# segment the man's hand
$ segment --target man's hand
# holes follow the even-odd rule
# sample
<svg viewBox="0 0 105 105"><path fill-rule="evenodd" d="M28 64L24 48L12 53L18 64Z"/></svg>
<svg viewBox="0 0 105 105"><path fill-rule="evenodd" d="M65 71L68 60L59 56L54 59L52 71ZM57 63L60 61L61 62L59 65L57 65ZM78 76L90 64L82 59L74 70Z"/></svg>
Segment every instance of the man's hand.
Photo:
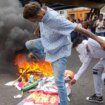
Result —
<svg viewBox="0 0 105 105"><path fill-rule="evenodd" d="M73 85L77 82L75 81L77 80L73 79L70 81L70 85Z"/></svg>
<svg viewBox="0 0 105 105"><path fill-rule="evenodd" d="M102 41L100 43L102 49L105 50L105 40L102 39Z"/></svg>

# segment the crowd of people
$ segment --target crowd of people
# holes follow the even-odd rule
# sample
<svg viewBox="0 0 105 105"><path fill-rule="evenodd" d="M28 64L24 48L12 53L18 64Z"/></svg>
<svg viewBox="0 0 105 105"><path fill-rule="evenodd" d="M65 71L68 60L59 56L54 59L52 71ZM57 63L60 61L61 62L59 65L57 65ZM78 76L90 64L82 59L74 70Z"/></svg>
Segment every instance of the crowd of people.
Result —
<svg viewBox="0 0 105 105"><path fill-rule="evenodd" d="M104 36L105 38L105 19L103 18L103 14L99 14L99 16L97 16L97 15L92 18L90 16L90 18L83 21L82 21L79 19L76 20L76 19L72 17L68 17L67 19L73 22L79 23L81 26L90 31L99 36Z"/></svg>

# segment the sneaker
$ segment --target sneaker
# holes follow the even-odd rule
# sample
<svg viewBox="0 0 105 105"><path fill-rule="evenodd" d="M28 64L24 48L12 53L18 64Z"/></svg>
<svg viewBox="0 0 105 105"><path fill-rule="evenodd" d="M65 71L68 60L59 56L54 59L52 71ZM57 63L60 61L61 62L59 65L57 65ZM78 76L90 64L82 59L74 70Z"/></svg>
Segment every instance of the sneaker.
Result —
<svg viewBox="0 0 105 105"><path fill-rule="evenodd" d="M86 98L87 101L99 103L103 103L103 97L101 96L96 96L96 94L95 94L91 96Z"/></svg>

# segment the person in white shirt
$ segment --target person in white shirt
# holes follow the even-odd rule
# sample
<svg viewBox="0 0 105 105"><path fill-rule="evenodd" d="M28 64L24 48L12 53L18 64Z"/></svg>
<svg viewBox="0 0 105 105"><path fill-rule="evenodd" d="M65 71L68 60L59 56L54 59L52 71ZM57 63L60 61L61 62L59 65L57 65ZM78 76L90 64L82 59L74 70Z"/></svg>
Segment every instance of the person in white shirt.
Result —
<svg viewBox="0 0 105 105"><path fill-rule="evenodd" d="M70 82L71 85L75 84L76 82L80 77L87 69L87 67L88 67L90 63L93 58L99 58L99 62L93 67L93 74L94 84L95 94L91 96L86 98L86 100L93 102L95 102L102 103L103 101L102 88L104 84L105 87L105 52L96 41L90 38L87 40L83 40L83 42L80 38L79 36L79 38L75 38L74 42L73 43L73 47L75 47L77 51L80 55L79 56L81 63L82 61L82 66L80 67L78 71L75 75L74 77ZM105 40L105 37L100 37L104 40Z"/></svg>
<svg viewBox="0 0 105 105"><path fill-rule="evenodd" d="M95 23L96 29L96 34L100 36L104 36L105 30L103 27L104 27L104 23L103 14L100 14L99 17L98 21L97 19Z"/></svg>

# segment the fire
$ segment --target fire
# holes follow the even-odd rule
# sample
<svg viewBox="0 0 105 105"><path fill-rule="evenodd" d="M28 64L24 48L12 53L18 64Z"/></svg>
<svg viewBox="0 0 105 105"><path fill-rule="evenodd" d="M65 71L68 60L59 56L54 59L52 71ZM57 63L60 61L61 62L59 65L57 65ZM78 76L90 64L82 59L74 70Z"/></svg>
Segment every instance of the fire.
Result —
<svg viewBox="0 0 105 105"><path fill-rule="evenodd" d="M38 79L43 76L53 76L53 72L52 68L51 63L44 61L36 61L38 62L31 61L31 62L27 60L26 56L23 54L18 54L15 59L15 63L14 61L15 65L19 66L18 67L18 72L19 76L23 74L24 72L24 75L23 76L26 81L27 81L31 74L33 74L35 79ZM24 71L27 70L26 72Z"/></svg>

